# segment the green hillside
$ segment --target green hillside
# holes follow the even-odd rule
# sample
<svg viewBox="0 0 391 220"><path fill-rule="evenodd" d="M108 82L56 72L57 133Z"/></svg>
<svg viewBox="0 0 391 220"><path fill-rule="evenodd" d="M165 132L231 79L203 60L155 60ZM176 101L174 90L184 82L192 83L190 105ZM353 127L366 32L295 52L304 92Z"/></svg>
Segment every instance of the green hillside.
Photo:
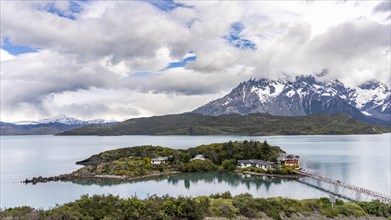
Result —
<svg viewBox="0 0 391 220"><path fill-rule="evenodd" d="M207 116L191 113L174 115L158 116L144 118L138 118L132 119L110 126L103 126L91 125L67 131L59 135L160 135L308 135L325 134L329 135L334 134L373 134L389 132L389 128L374 126L365 123L352 118L351 116L343 115L316 115L297 117L274 116L265 114L235 115Z"/></svg>
<svg viewBox="0 0 391 220"><path fill-rule="evenodd" d="M221 193L208 196L201 196L193 198L180 196L176 198L168 195L160 197L153 195L141 200L137 197L123 198L111 195L95 195L91 196L85 195L75 201L53 207L47 210L37 209L26 206L5 209L0 211L0 219L29 219L33 220L44 219L165 219L169 220L188 219L195 220L208 219L385 219L391 217L391 205L377 201L367 202L347 202L337 199L334 205L326 198L297 200L293 199L277 197L267 198L255 198L249 194L243 194L232 196L230 192Z"/></svg>

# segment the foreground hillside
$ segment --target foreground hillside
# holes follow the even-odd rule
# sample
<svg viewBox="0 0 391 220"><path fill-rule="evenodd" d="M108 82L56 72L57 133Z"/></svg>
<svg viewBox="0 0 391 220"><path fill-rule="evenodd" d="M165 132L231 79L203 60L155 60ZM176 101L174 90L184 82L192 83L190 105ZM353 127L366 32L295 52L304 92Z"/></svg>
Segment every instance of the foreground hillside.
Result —
<svg viewBox="0 0 391 220"><path fill-rule="evenodd" d="M180 197L176 198L168 196L159 197L157 196L151 196L145 199L140 199L133 197L126 199L111 195L105 195L83 196L78 200L47 210L39 210L24 206L24 207L11 208L0 211L0 218L5 219L118 219L203 219L207 217L219 217L219 219L271 219L320 219L340 217L345 219L366 218L380 217L384 219L391 216L391 206L377 201L369 202L344 202L338 199L333 207L327 198L298 200L283 198L279 197L273 198L254 198L249 194L243 194L232 197L229 191L225 193L208 196L200 196L195 198L185 197Z"/></svg>
<svg viewBox="0 0 391 220"><path fill-rule="evenodd" d="M295 117L279 116L275 116L264 114L234 115L208 116L192 113L171 115L132 119L110 126L103 126L91 125L67 131L59 135L156 135L296 135L337 134L374 134L387 132L390 129L370 125L352 118L351 116L343 115L316 115Z"/></svg>

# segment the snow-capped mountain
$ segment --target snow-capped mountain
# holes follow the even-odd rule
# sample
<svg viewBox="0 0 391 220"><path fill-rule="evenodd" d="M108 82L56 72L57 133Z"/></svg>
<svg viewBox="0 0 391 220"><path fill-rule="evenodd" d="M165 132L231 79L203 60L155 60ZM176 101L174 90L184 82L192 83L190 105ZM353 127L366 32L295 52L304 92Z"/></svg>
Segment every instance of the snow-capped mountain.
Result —
<svg viewBox="0 0 391 220"><path fill-rule="evenodd" d="M24 121L9 123L0 122L0 135L27 135L25 134L34 135L38 135L55 134L57 133L91 124L106 125L111 125L119 122L114 121L109 121L101 119L90 120L84 121L74 118L63 115L58 115L51 118L39 120L40 121Z"/></svg>
<svg viewBox="0 0 391 220"><path fill-rule="evenodd" d="M115 121L111 121L100 119L89 120L83 121L75 118L69 117L65 115L58 115L53 117L45 119L44 119L37 121L23 121L15 122L12 124L19 125L33 125L42 124L59 123L69 125L79 125L96 124L100 124L115 123Z"/></svg>
<svg viewBox="0 0 391 220"><path fill-rule="evenodd" d="M372 81L373 82L368 82L361 85L357 88L353 89L349 91L347 99L349 103L362 111L366 115L372 116L383 120L390 121L391 109L391 100L390 89L388 89L386 85L378 82Z"/></svg>
<svg viewBox="0 0 391 220"><path fill-rule="evenodd" d="M228 94L221 98L213 101L196 109L192 112L208 115L236 114L265 113L283 116L302 116L314 114L347 114L364 121L377 124L386 124L391 122L391 91L383 84L379 82L368 82L356 88L351 88L347 87L341 82L337 80L329 81L325 81L317 77L311 76L299 76L292 80L274 80L262 79L258 80L252 79L241 83Z"/></svg>

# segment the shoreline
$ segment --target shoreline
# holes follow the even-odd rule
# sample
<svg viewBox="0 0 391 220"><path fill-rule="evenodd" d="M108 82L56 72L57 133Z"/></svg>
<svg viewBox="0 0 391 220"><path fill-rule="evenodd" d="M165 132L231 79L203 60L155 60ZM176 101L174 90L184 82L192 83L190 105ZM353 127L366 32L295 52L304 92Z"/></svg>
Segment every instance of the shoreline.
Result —
<svg viewBox="0 0 391 220"><path fill-rule="evenodd" d="M146 178L162 176L166 175L179 174L183 172L177 171L172 171L170 172L164 173L152 174L141 176L134 177L124 176L113 175L107 174L103 174L91 176L81 176L76 178L93 178L108 179L125 180L131 180L146 179Z"/></svg>
<svg viewBox="0 0 391 220"><path fill-rule="evenodd" d="M184 173L179 171L172 171L170 172L162 173L158 173L141 176L132 177L128 176L123 176L107 174L89 175L83 175L77 176L69 174L65 174L57 176L51 177L44 177L40 176L38 177L34 177L31 179L27 179L19 182L27 184L31 183L32 184L51 182L64 181L71 181L78 178L87 179L106 179L127 181L130 180L137 180L150 178L168 175L172 175ZM261 176L281 178L298 179L301 175L291 175L273 174L261 173L246 171L236 170L231 172L235 172L238 175L242 174L246 174L256 176ZM224 172L230 172L229 170Z"/></svg>
<svg viewBox="0 0 391 220"><path fill-rule="evenodd" d="M92 175L80 175L80 176L69 174L65 174L57 176L51 177L44 177L40 176L38 177L34 177L31 179L26 179L22 181L19 182L23 183L28 184L30 183L34 185L35 184L40 183L64 181L71 181L74 179L80 178L84 178L89 179L87 178L95 179L93 178L102 179L123 180L123 181L130 180L146 179L147 178L162 176L166 175L179 174L183 172L177 171L170 171L172 172L160 173L152 174L141 176L132 177L128 176L122 176L106 174Z"/></svg>

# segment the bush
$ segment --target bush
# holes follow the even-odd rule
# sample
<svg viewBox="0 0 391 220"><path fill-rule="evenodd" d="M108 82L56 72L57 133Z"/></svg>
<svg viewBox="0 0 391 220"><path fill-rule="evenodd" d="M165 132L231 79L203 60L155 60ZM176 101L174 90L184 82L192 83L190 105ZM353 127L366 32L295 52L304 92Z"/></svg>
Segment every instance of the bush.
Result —
<svg viewBox="0 0 391 220"><path fill-rule="evenodd" d="M225 199L232 199L232 196L230 192L228 191L225 192L220 194L220 193L210 195L209 197L211 198L218 199L220 198Z"/></svg>
<svg viewBox="0 0 391 220"><path fill-rule="evenodd" d="M237 161L234 159L227 159L222 162L222 167L227 170L236 170L237 165Z"/></svg>
<svg viewBox="0 0 391 220"><path fill-rule="evenodd" d="M213 171L217 170L217 166L213 164L213 162L207 159L203 160L193 160L186 164L182 164L179 166L179 170L183 172L204 172Z"/></svg>
<svg viewBox="0 0 391 220"><path fill-rule="evenodd" d="M388 205L377 200L376 201L368 202L362 202L358 203L368 214L377 216L386 217L391 217L391 205Z"/></svg>
<svg viewBox="0 0 391 220"><path fill-rule="evenodd" d="M337 203L336 202L337 208L340 214L347 216L354 216L356 217L365 216L365 212L358 204L352 203L345 203L341 205L337 205Z"/></svg>
<svg viewBox="0 0 391 220"><path fill-rule="evenodd" d="M41 219L43 211L41 210L36 210L30 207L26 206L22 206L20 207L10 208L3 210L0 211L0 219L19 219L24 220L24 219L28 220L33 219Z"/></svg>
<svg viewBox="0 0 391 220"><path fill-rule="evenodd" d="M215 199L211 200L210 205L210 212L212 216L215 216L229 218L233 218L237 215L238 211L238 209L237 208L233 206L232 201L231 199L226 199L218 198L220 199Z"/></svg>
<svg viewBox="0 0 391 220"><path fill-rule="evenodd" d="M253 198L251 194L245 193L247 194L244 194L238 195L233 198L232 204L239 210L239 214L249 218L253 218L256 217L257 211L254 205Z"/></svg>

